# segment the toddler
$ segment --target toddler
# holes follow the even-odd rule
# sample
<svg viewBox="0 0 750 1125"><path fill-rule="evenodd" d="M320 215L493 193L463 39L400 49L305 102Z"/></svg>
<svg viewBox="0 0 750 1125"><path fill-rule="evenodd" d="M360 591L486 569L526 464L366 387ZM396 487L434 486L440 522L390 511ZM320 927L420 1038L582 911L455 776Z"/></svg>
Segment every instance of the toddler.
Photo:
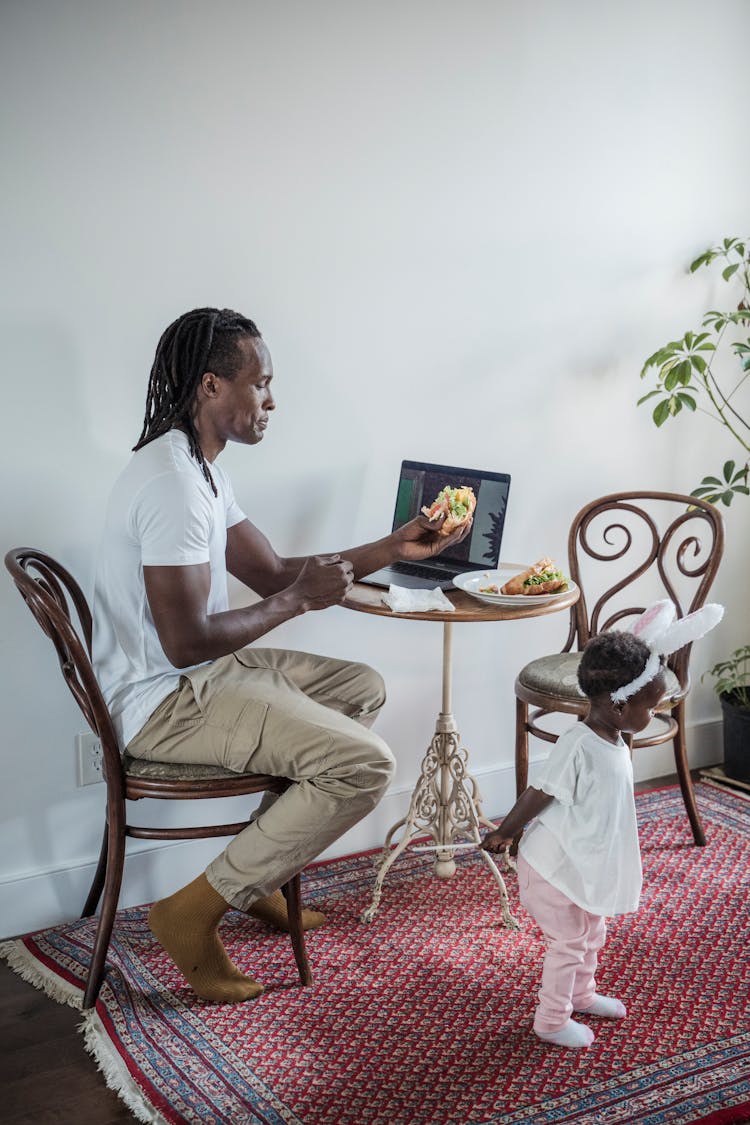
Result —
<svg viewBox="0 0 750 1125"><path fill-rule="evenodd" d="M722 617L722 606L709 606L677 622L672 601L658 602L640 617L630 632L610 631L592 638L584 648L578 671L578 685L591 702L588 716L557 739L537 786L527 788L497 829L487 834L481 847L494 854L507 849L529 821L533 821L519 843L517 862L520 901L543 931L546 946L539 999L532 1028L537 1036L548 1043L571 1048L589 1048L595 1036L587 1024L570 1019L573 1012L615 1019L624 1019L627 1010L620 1000L597 993L595 979L598 953L606 939L606 917L637 911L642 882L630 749L622 737L645 729L666 693L665 655L702 635Z"/></svg>

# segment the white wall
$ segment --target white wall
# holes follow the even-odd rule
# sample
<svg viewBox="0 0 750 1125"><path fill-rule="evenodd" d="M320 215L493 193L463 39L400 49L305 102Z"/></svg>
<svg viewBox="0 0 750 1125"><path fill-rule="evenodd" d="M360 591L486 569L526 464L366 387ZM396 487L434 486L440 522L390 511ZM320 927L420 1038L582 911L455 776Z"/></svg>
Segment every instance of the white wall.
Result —
<svg viewBox="0 0 750 1125"><path fill-rule="evenodd" d="M5 280L2 301L2 547L36 544L62 559L89 592L107 490L140 432L148 373L160 331L187 308L207 304L235 307L258 321L274 356L278 407L263 446L224 451L240 502L283 554L327 550L379 536L387 527L401 457L498 468L514 475L503 557L564 556L568 521L583 502L605 492L640 487L685 490L734 452L718 427L694 418L657 432L638 400L640 363L656 346L694 324L716 290L708 277L685 277L686 262L721 235L747 233L746 56L750 10L744 0L510 3L505 0L387 3L105 0L11 0L0 15ZM9 581L0 581L1 748L0 933L11 934L77 913L98 847L104 786L76 789L73 736L85 728L59 676L54 656ZM440 626L389 622L336 609L288 624L271 641L370 660L388 679L391 700L378 725L400 762L393 790L376 812L328 854L376 846L403 810L439 706ZM510 802L514 674L521 662L561 644L564 621L456 628L455 708L491 813ZM725 625L695 651L696 672L747 638L748 595L740 553L750 507L733 509L719 593L732 607ZM130 860L122 901L143 902L192 876L217 847L210 843L162 848L156 864ZM717 761L717 706L708 685L698 685L690 703L692 760ZM671 764L655 755L638 763L641 775L667 772Z"/></svg>

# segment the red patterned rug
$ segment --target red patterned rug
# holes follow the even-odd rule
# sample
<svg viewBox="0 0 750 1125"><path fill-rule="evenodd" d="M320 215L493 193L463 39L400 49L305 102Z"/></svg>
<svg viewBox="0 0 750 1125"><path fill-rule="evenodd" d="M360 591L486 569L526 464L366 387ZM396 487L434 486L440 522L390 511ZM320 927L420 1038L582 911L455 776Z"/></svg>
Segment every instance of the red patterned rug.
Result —
<svg viewBox="0 0 750 1125"><path fill-rule="evenodd" d="M576 1051L544 1046L530 1031L543 949L539 935L518 903L514 877L508 877L512 906L523 928L517 934L500 927L497 896L483 863L472 853L457 853L458 874L447 882L432 877L430 856L411 852L391 867L379 913L369 926L357 920L371 893L374 855L361 855L318 865L307 874L305 899L325 908L329 923L307 937L315 984L309 989L300 988L288 939L233 911L221 929L233 960L268 986L261 999L239 1006L214 1006L195 1000L147 931L145 908L123 910L117 916L107 976L96 1010L84 1018L84 1037L109 1082L143 1122L233 1125L562 1125L605 1122L626 1125L725 1125L750 1122L750 1076L748 874L750 867L750 801L702 782L697 793L709 840L706 849L694 848L679 790L670 788L637 796L645 875L641 911L613 923L598 973L602 990L624 999L629 1015L623 1022L589 1019L597 1037L591 1049ZM5 944L1 952L18 971L58 999L77 1005L93 937L93 921L84 919Z"/></svg>

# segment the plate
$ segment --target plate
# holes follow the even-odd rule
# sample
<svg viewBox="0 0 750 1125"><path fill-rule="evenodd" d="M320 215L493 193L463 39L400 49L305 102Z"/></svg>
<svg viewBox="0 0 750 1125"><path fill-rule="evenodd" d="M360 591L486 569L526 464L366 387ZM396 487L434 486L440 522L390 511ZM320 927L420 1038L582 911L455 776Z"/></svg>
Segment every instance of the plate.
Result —
<svg viewBox="0 0 750 1125"><path fill-rule="evenodd" d="M567 595L576 588L576 584L569 578L567 590L537 595L508 595L480 592L480 588L492 585L502 586L515 575L527 569L527 565L507 563L501 563L498 569L473 571L458 575L452 580L455 586L478 600L497 605L513 605L531 600L539 604L547 604Z"/></svg>

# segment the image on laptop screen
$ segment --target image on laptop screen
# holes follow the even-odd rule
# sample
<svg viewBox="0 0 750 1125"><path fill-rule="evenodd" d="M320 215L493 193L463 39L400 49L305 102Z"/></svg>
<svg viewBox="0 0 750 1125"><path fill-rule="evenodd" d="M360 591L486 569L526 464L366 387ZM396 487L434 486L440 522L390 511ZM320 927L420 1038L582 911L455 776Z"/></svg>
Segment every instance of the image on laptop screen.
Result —
<svg viewBox="0 0 750 1125"><path fill-rule="evenodd" d="M469 486L473 488L477 501L471 533L466 539L450 548L435 559L436 563L459 570L494 568L498 561L504 525L510 481L510 475L413 461L403 461L398 485L393 525L394 530L418 515L423 505L430 505L445 484L454 487Z"/></svg>
<svg viewBox="0 0 750 1125"><path fill-rule="evenodd" d="M496 569L499 559L511 478L509 474L405 460L401 463L392 528L394 530L419 515L422 507L430 505L446 485L453 487L470 486L474 491L477 501L472 527L466 538L437 555L418 563L396 562L360 579L365 584L386 586L393 582L413 587L450 586L454 577L468 570Z"/></svg>

